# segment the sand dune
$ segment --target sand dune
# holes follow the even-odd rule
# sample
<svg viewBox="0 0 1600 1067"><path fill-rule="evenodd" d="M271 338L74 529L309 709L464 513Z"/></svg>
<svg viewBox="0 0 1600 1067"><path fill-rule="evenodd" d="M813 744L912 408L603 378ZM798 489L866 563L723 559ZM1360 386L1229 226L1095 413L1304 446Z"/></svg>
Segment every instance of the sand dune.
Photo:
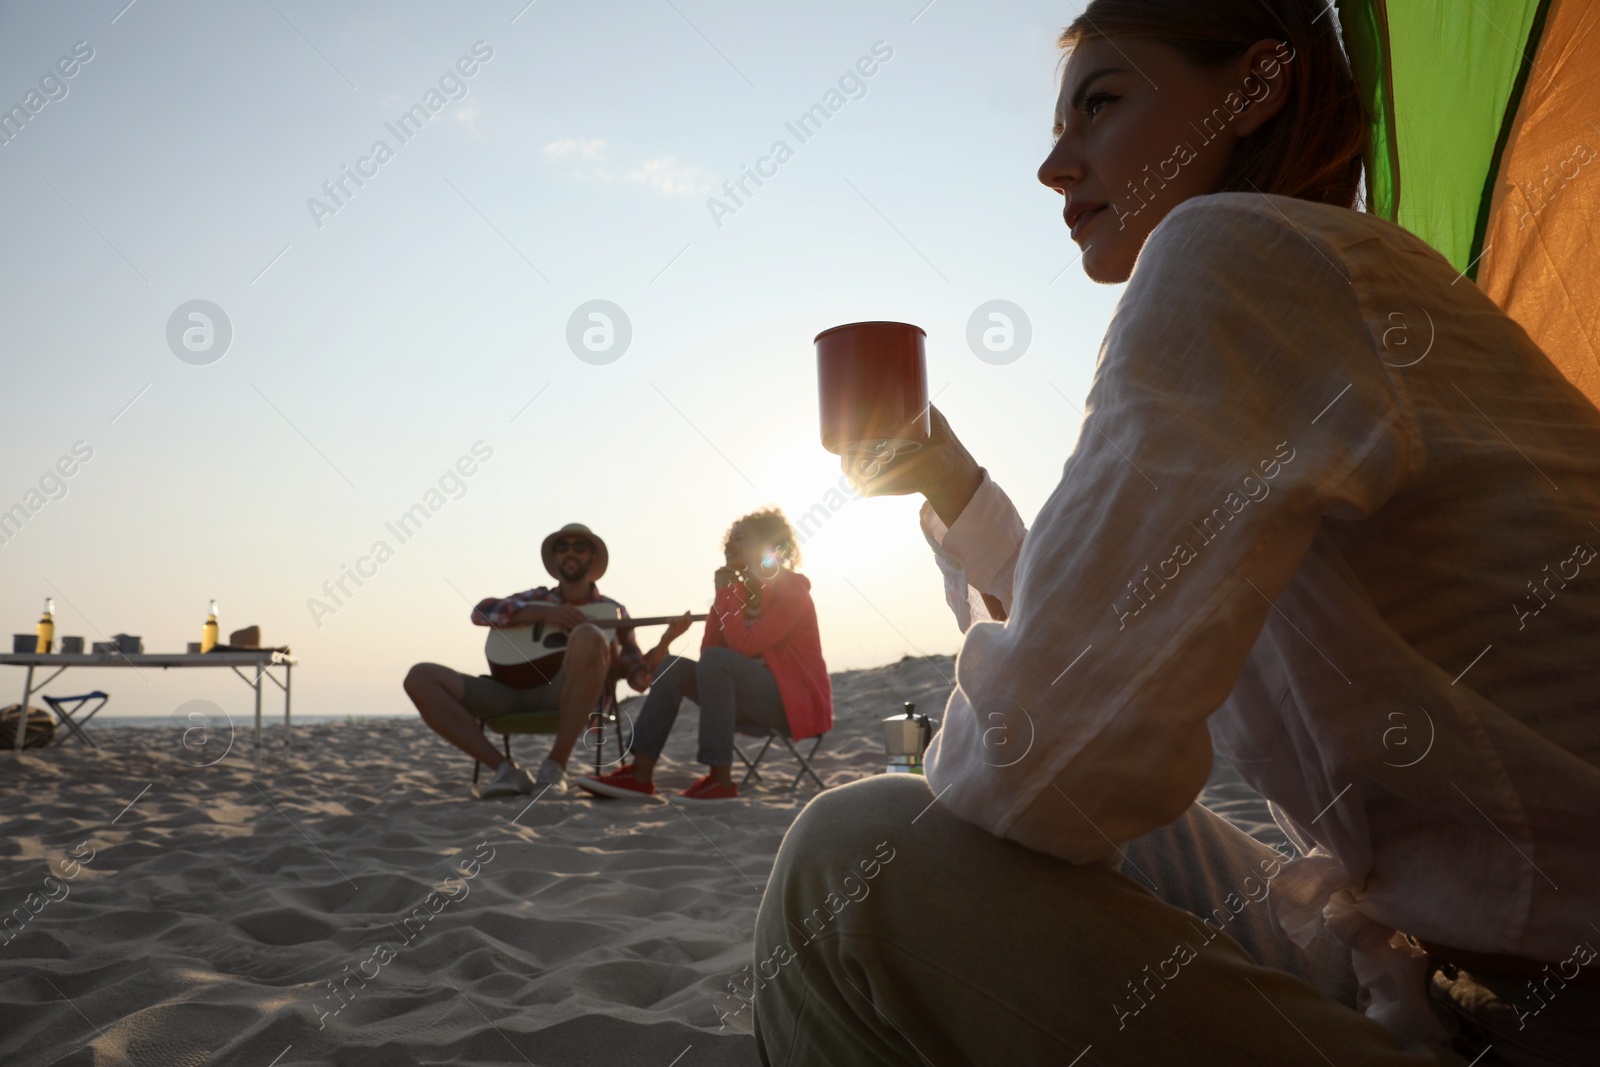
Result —
<svg viewBox="0 0 1600 1067"><path fill-rule="evenodd" d="M287 755L275 729L257 772L242 723L229 755L208 766L221 748L182 744L179 730L104 729L94 752L73 743L7 763L0 853L0 1060L9 1065L404 1065L450 1063L585 1065L615 1062L684 1067L757 1063L754 1041L732 984L749 960L755 911L781 837L812 791L786 792L792 759L771 757L770 774L738 801L693 810L564 796L482 803L468 796L471 765L412 719L298 727ZM936 656L835 676L838 722L816 764L831 785L876 772L882 763L878 721L908 699L937 714L949 690L950 658ZM662 786L682 788L696 777L693 707L687 707L657 776ZM1219 773L1207 795L1231 817L1267 835L1259 800ZM544 739L522 738L517 749L525 760L543 753Z"/></svg>

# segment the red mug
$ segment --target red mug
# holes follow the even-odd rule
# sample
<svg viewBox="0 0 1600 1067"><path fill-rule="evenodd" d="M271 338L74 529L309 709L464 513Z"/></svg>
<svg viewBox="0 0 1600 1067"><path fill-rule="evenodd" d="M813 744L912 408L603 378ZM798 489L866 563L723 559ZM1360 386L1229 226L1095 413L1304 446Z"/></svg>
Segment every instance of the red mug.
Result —
<svg viewBox="0 0 1600 1067"><path fill-rule="evenodd" d="M930 424L924 331L917 326L897 322L875 321L840 325L819 333L814 340L817 352L821 438L824 448L837 455L864 453L883 459L918 450L930 439Z"/></svg>

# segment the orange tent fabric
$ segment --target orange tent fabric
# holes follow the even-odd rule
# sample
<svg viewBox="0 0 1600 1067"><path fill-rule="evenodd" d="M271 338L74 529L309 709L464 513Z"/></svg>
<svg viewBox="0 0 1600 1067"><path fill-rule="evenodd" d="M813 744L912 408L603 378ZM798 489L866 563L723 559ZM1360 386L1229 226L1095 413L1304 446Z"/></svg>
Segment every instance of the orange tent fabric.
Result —
<svg viewBox="0 0 1600 1067"><path fill-rule="evenodd" d="M1600 405L1600 250L1595 231L1600 222L1600 31L1600 5L1578 0L1556 0L1551 5L1497 177L1477 275L1477 284L1526 329L1560 368L1594 402Z"/></svg>
<svg viewBox="0 0 1600 1067"><path fill-rule="evenodd" d="M1373 125L1367 162L1368 208L1425 238L1520 323L1569 379L1600 407L1600 248L1593 233L1600 213L1600 5L1591 0L1337 0L1344 38Z"/></svg>

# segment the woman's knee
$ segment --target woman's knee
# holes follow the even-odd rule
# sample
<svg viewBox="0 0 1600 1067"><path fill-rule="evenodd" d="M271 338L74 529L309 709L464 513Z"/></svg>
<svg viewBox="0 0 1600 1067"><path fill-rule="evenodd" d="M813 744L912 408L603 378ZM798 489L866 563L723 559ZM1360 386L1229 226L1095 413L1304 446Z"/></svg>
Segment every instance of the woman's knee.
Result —
<svg viewBox="0 0 1600 1067"><path fill-rule="evenodd" d="M773 884L783 883L785 893L805 886L808 897L835 891L848 896L851 890L845 879L871 880L898 855L913 821L935 798L921 776L883 774L824 791L808 804L785 834L773 875Z"/></svg>
<svg viewBox="0 0 1600 1067"><path fill-rule="evenodd" d="M701 658L695 666L697 674L701 677L709 675L726 676L738 661L746 659L743 655L725 647L713 646L702 650Z"/></svg>
<svg viewBox="0 0 1600 1067"><path fill-rule="evenodd" d="M817 848L825 844L881 837L884 832L903 830L935 798L931 789L921 775L876 775L822 791L809 802L791 826L785 838L786 847L791 837L796 839L796 847Z"/></svg>
<svg viewBox="0 0 1600 1067"><path fill-rule="evenodd" d="M673 655L663 659L654 672L651 684L651 692L660 689L669 689L673 691L680 691L687 685L691 685L697 666L696 661L687 657Z"/></svg>
<svg viewBox="0 0 1600 1067"><path fill-rule="evenodd" d="M924 922L926 914L908 915L908 886L935 876L935 871L917 872L916 850L905 848L912 821L934 796L920 776L877 776L825 791L812 800L787 831L759 910L755 929L757 966L776 957L779 964L802 953L834 955L848 942L851 952L865 952L885 938L892 940L908 934L904 924ZM771 976L763 974L767 1012L786 1017L803 996L809 980L796 963Z"/></svg>

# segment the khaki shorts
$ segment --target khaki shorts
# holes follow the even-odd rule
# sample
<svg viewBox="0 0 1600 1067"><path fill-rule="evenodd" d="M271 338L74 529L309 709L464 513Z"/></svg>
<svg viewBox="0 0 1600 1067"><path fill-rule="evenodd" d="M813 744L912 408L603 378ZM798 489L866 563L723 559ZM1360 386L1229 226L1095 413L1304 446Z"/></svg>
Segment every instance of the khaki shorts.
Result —
<svg viewBox="0 0 1600 1067"><path fill-rule="evenodd" d="M551 682L535 687L524 689L513 688L487 675L463 675L464 689L462 704L471 714L480 719L490 719L501 715L524 712L554 712L559 710L560 695L564 682L564 673L559 670Z"/></svg>

